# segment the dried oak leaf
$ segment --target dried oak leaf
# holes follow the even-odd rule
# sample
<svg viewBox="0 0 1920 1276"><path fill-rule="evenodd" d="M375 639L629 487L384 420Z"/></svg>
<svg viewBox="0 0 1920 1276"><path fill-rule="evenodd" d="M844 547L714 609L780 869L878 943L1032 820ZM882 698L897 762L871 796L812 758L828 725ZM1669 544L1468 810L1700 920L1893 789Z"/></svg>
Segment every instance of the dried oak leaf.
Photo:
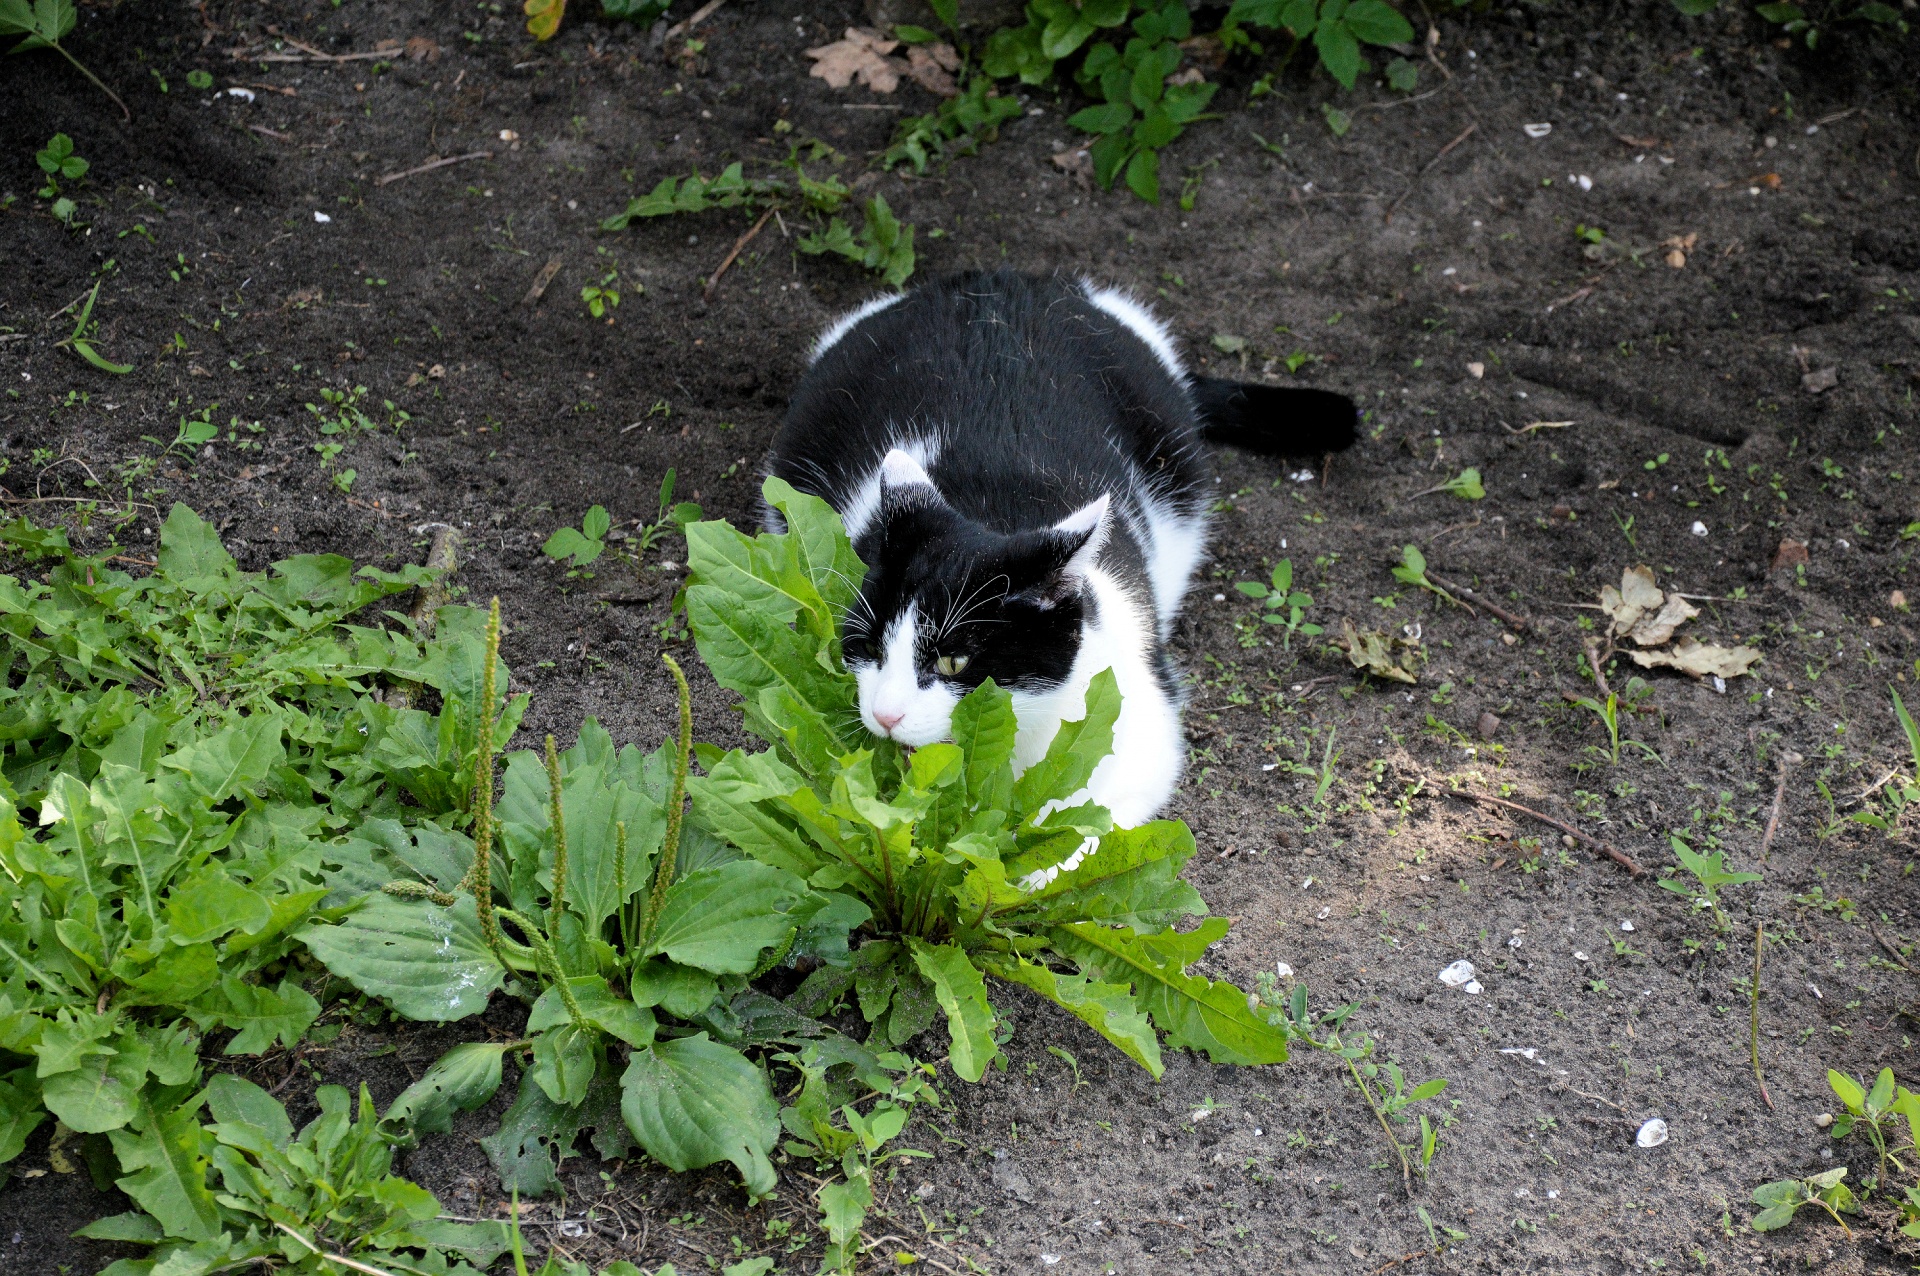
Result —
<svg viewBox="0 0 1920 1276"><path fill-rule="evenodd" d="M951 45L941 42L936 44L911 46L908 51L908 77L929 91L943 97L954 97L960 94L954 73L959 69L960 63L957 53Z"/></svg>
<svg viewBox="0 0 1920 1276"><path fill-rule="evenodd" d="M1413 666L1418 654L1418 644L1405 638L1389 635L1380 630L1357 631L1350 619L1342 619L1342 642L1349 660L1354 667L1379 677L1412 685L1418 681Z"/></svg>
<svg viewBox="0 0 1920 1276"><path fill-rule="evenodd" d="M834 89L844 89L857 79L874 92L885 94L895 92L901 75L909 72L908 64L900 59L887 57L899 45L898 41L884 38L879 32L870 29L848 27L842 40L805 51L806 55L816 61L809 75L823 79Z"/></svg>
<svg viewBox="0 0 1920 1276"><path fill-rule="evenodd" d="M1677 594L1666 594L1655 585L1652 570L1644 564L1623 570L1620 587L1604 586L1600 592L1600 606L1612 619L1611 638L1627 638L1642 647L1661 645L1669 641L1679 625L1700 613Z"/></svg>
<svg viewBox="0 0 1920 1276"><path fill-rule="evenodd" d="M1687 636L1667 651L1641 652L1630 653L1634 662L1644 668L1672 668L1696 677L1717 676L1727 680L1747 673L1762 653L1744 645L1731 648L1710 644L1702 644Z"/></svg>

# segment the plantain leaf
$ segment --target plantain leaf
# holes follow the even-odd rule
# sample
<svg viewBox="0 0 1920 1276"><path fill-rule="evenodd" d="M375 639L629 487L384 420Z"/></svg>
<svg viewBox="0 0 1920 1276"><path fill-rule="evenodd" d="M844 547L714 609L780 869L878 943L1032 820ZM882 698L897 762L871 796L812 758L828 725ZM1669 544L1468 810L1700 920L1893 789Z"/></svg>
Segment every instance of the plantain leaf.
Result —
<svg viewBox="0 0 1920 1276"><path fill-rule="evenodd" d="M779 1134L778 1109L762 1071L738 1052L701 1034L657 1043L651 1049L635 1051L622 1080L622 1115L643 1150L673 1171L681 1172L725 1161L731 1161L741 1173L750 1196L765 1197L777 1187L777 1176L767 1156Z"/></svg>
<svg viewBox="0 0 1920 1276"><path fill-rule="evenodd" d="M337 925L308 924L297 935L331 971L366 993L384 1000L409 1019L446 1023L481 1011L506 974L482 938L475 901L465 893L448 909L427 901L375 894Z"/></svg>

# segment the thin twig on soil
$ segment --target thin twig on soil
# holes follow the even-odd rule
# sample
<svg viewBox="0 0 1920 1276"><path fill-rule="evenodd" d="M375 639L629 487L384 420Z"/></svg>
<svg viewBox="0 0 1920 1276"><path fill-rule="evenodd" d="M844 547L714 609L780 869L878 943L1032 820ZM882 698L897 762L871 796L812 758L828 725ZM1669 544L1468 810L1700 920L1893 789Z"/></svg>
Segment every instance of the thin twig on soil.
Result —
<svg viewBox="0 0 1920 1276"><path fill-rule="evenodd" d="M1388 209L1382 223L1390 225L1394 214L1405 200L1410 196L1427 174L1448 154L1461 144L1478 129L1478 124L1476 120L1449 142L1429 161Z"/></svg>
<svg viewBox="0 0 1920 1276"><path fill-rule="evenodd" d="M702 22L723 6L726 0L710 0L684 21L668 29L663 36L663 42L677 39Z"/></svg>
<svg viewBox="0 0 1920 1276"><path fill-rule="evenodd" d="M1511 801L1464 789L1450 790L1455 796L1482 802L1519 812L1558 829L1629 871L1633 877L1645 876L1648 871L1630 856L1604 841L1594 838L1578 829L1557 819Z"/></svg>
<svg viewBox="0 0 1920 1276"><path fill-rule="evenodd" d="M532 306L537 304L550 284L561 268L563 259L557 256L550 259L535 277L521 302L522 306Z"/></svg>
<svg viewBox="0 0 1920 1276"><path fill-rule="evenodd" d="M1769 817L1760 847L1758 857L1763 863L1767 862L1771 843L1776 833L1782 809L1787 776L1788 764L1787 757L1783 754L1780 761L1778 779Z"/></svg>
<svg viewBox="0 0 1920 1276"><path fill-rule="evenodd" d="M247 125L249 130L273 140L289 143L295 141L291 134L273 129L256 123Z"/></svg>
<svg viewBox="0 0 1920 1276"><path fill-rule="evenodd" d="M1889 955L1895 964L1904 971L1911 973L1913 968L1895 946L1888 941L1881 934L1870 917L1868 923L1870 931L1876 940Z"/></svg>
<svg viewBox="0 0 1920 1276"><path fill-rule="evenodd" d="M744 249L760 232L774 213L774 208L768 207L755 222L752 227L736 240L731 250L720 264L708 281L703 292L703 301L710 302L722 278Z"/></svg>
<svg viewBox="0 0 1920 1276"><path fill-rule="evenodd" d="M379 187L416 175L476 159L493 158L493 152L484 150L451 157L435 158L409 169L383 175L374 180L374 186Z"/></svg>
<svg viewBox="0 0 1920 1276"><path fill-rule="evenodd" d="M1379 1276L1383 1273L1395 1267L1413 1260L1438 1254L1440 1251L1436 1249L1410 1252L1388 1262L1374 1271L1373 1276Z"/></svg>
<svg viewBox="0 0 1920 1276"><path fill-rule="evenodd" d="M1756 921L1756 928L1752 980L1750 987L1750 1055L1753 1072L1760 1092L1770 1111L1776 1110L1764 1081L1759 1048L1759 1012L1758 1001L1764 937L1763 923Z"/></svg>
<svg viewBox="0 0 1920 1276"><path fill-rule="evenodd" d="M1605 664L1615 653L1613 646L1609 640L1603 652L1599 639L1588 638L1584 644L1584 649L1597 691L1601 697L1609 697L1613 694L1604 672Z"/></svg>
<svg viewBox="0 0 1920 1276"><path fill-rule="evenodd" d="M1530 623L1526 618L1505 609L1469 588L1445 580L1428 571L1428 578L1436 584L1468 602L1478 604L1515 629L1526 631L1530 628Z"/></svg>

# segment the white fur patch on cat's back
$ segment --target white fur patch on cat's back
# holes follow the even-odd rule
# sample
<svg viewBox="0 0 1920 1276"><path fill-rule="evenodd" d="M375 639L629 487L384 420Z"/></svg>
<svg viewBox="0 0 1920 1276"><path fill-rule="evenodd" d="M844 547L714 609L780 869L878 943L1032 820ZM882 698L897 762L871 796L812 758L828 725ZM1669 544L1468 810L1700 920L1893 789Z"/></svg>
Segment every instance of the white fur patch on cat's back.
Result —
<svg viewBox="0 0 1920 1276"><path fill-rule="evenodd" d="M1208 518L1203 508L1185 513L1170 502L1153 498L1141 500L1141 517L1146 527L1146 535L1142 538L1147 548L1145 564L1153 594L1161 641L1167 640L1196 570L1206 554Z"/></svg>
<svg viewBox="0 0 1920 1276"><path fill-rule="evenodd" d="M1168 329L1147 307L1120 289L1099 287L1090 280L1082 280L1082 289L1089 302L1122 323L1144 341L1169 373L1184 384L1187 375Z"/></svg>
<svg viewBox="0 0 1920 1276"><path fill-rule="evenodd" d="M884 457L853 492L840 512L850 539L857 539L867 528L878 511L881 500L885 462ZM904 453L924 471L934 465L941 451L939 438L922 437L903 440L893 446Z"/></svg>
<svg viewBox="0 0 1920 1276"><path fill-rule="evenodd" d="M810 355L809 364L816 362L861 322L903 299L906 293L894 293L874 297L853 310L833 321L817 340Z"/></svg>

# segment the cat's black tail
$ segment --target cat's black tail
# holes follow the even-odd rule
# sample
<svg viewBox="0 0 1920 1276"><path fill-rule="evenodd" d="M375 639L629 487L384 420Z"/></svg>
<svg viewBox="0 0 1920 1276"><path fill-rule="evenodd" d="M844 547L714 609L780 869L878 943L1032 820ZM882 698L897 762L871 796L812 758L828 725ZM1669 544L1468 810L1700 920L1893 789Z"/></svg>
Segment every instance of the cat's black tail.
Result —
<svg viewBox="0 0 1920 1276"><path fill-rule="evenodd" d="M1196 376L1189 382L1206 441L1269 456L1309 457L1344 450L1356 442L1358 414L1353 400L1333 392L1308 388L1267 386Z"/></svg>

